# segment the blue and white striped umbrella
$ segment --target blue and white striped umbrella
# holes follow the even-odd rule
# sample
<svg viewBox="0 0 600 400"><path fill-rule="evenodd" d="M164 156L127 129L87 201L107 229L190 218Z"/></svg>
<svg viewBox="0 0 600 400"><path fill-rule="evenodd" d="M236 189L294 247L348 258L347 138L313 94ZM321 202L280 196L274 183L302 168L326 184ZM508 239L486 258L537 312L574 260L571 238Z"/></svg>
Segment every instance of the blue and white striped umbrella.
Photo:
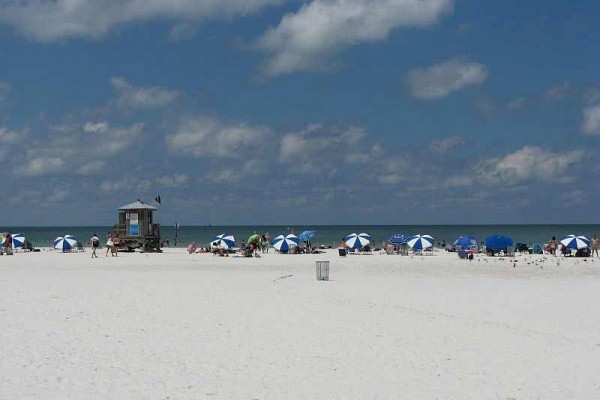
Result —
<svg viewBox="0 0 600 400"><path fill-rule="evenodd" d="M75 237L71 235L67 235L65 236L56 238L53 242L53 247L56 249L64 251L66 250L70 250L77 245L77 241Z"/></svg>
<svg viewBox="0 0 600 400"><path fill-rule="evenodd" d="M24 245L26 239L25 238L22 234L18 233L12 235L13 242L13 246L14 248L21 247Z"/></svg>
<svg viewBox="0 0 600 400"><path fill-rule="evenodd" d="M284 252L289 251L292 247L297 246L299 242L299 238L292 234L283 235L283 234L274 238L274 242L273 246L277 251Z"/></svg>
<svg viewBox="0 0 600 400"><path fill-rule="evenodd" d="M348 248L353 249L357 249L361 248L370 244L371 240L371 236L367 233L354 233L347 235L344 239L344 241L348 247Z"/></svg>
<svg viewBox="0 0 600 400"><path fill-rule="evenodd" d="M570 249L576 249L576 250L589 247L590 243L590 240L584 236L577 236L573 234L566 236L560 240L560 243Z"/></svg>
<svg viewBox="0 0 600 400"><path fill-rule="evenodd" d="M411 237L407 235L398 233L391 236L387 240L389 244L396 245L402 245L406 244Z"/></svg>
<svg viewBox="0 0 600 400"><path fill-rule="evenodd" d="M235 247L235 240L233 235L231 234L224 233L214 237L211 243L215 247L221 248L224 249L229 249Z"/></svg>
<svg viewBox="0 0 600 400"><path fill-rule="evenodd" d="M407 243L412 249L417 250L422 250L426 248L432 247L434 242L435 242L435 239L429 235L414 235Z"/></svg>

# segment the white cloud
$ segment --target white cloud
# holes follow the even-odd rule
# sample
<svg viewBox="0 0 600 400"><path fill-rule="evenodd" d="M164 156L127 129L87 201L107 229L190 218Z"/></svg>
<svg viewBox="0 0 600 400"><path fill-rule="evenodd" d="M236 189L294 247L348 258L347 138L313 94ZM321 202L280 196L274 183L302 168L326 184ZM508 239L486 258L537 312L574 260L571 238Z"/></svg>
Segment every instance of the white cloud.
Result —
<svg viewBox="0 0 600 400"><path fill-rule="evenodd" d="M582 127L582 131L587 134L593 135L594 134L600 134L600 104L589 106L583 110L584 118L583 126Z"/></svg>
<svg viewBox="0 0 600 400"><path fill-rule="evenodd" d="M133 109L163 108L174 102L179 97L179 93L162 87L135 87L128 82L124 78L118 77L110 77L110 83L117 92L117 98L116 102L119 107L126 110Z"/></svg>
<svg viewBox="0 0 600 400"><path fill-rule="evenodd" d="M168 36L169 40L173 42L179 42L187 40L193 38L197 34L199 30L196 24L188 22L182 22L174 25L171 29Z"/></svg>
<svg viewBox="0 0 600 400"><path fill-rule="evenodd" d="M477 63L471 63L464 59L460 58L453 58L427 68L419 69L415 69L408 72L406 79L413 96L422 99L435 99L445 97L451 93L462 89L468 86L481 84L487 79L488 71L485 65Z"/></svg>
<svg viewBox="0 0 600 400"><path fill-rule="evenodd" d="M15 175L29 177L52 174L58 174L63 171L62 167L66 164L64 160L58 157L37 157L29 160L22 168L15 166L14 169Z"/></svg>
<svg viewBox="0 0 600 400"><path fill-rule="evenodd" d="M0 24L10 25L20 33L36 40L44 42L51 41L66 37L102 37L119 25L134 22L142 22L154 19L193 21L216 18L229 18L240 15L246 15L257 11L266 6L277 4L282 0L170 0L56 0L50 1L28 0L0 2Z"/></svg>
<svg viewBox="0 0 600 400"><path fill-rule="evenodd" d="M159 186L163 187L174 188L184 186L189 182L189 177L185 174L179 173L181 174L175 174L171 176L163 176L156 178L156 182Z"/></svg>
<svg viewBox="0 0 600 400"><path fill-rule="evenodd" d="M437 154L444 154L454 150L455 149L465 143L465 138L458 136L452 136L444 139L436 140L431 142L430 146L430 150Z"/></svg>
<svg viewBox="0 0 600 400"><path fill-rule="evenodd" d="M254 47L272 55L264 66L264 73L269 76L319 68L334 54L348 47L364 42L383 41L395 28L414 28L431 26L452 10L453 0L314 0L305 4L295 13L288 13L283 17L278 26L270 29L255 41Z"/></svg>
<svg viewBox="0 0 600 400"><path fill-rule="evenodd" d="M349 163L367 163L381 148L363 143L367 133L362 129L357 127L325 126L320 124L312 124L297 132L285 134L281 140L279 152L279 161L283 164L294 164L293 172L320 174L324 171L334 171L338 168Z"/></svg>
<svg viewBox="0 0 600 400"><path fill-rule="evenodd" d="M191 155L200 158L204 157L209 158L228 158L237 159L244 158L251 154L269 147L274 135L270 129L262 126L251 126L244 124L228 124L211 117L193 117L184 118L176 129L175 133L166 136L166 143L169 150L174 153Z"/></svg>
<svg viewBox="0 0 600 400"><path fill-rule="evenodd" d="M573 89L571 83L567 81L563 84L553 86L548 89L544 95L546 99L555 101L562 100L568 96Z"/></svg>
<svg viewBox="0 0 600 400"><path fill-rule="evenodd" d="M93 175L104 171L108 164L108 160L119 155L127 149L143 133L143 124L134 124L128 127L116 128L110 128L108 123L86 123L84 124L51 126L49 135L53 140L41 140L21 146L21 151L17 153L14 172L17 176L68 175ZM90 134L91 131L96 131L100 126L100 134Z"/></svg>
<svg viewBox="0 0 600 400"><path fill-rule="evenodd" d="M12 144L16 144L20 141L22 141L26 133L26 131L19 132L10 130L4 127L0 127L0 145L4 146Z"/></svg>
<svg viewBox="0 0 600 400"><path fill-rule="evenodd" d="M564 153L554 153L535 146L526 146L521 149L500 159L494 159L482 162L475 168L477 174L481 182L493 185L500 184L514 184L532 179L551 182L566 182L572 179L569 169L580 163L586 155L583 151L571 151Z"/></svg>
<svg viewBox="0 0 600 400"><path fill-rule="evenodd" d="M83 125L83 128L84 132L92 134L96 134L105 132L109 129L109 124L105 122L88 122Z"/></svg>

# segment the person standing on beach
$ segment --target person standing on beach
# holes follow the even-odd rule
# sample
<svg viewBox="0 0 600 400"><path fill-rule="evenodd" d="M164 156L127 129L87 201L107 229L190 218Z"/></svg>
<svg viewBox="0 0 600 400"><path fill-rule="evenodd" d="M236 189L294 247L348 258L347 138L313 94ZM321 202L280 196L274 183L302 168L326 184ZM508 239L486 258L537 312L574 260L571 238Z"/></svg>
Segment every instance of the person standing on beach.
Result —
<svg viewBox="0 0 600 400"><path fill-rule="evenodd" d="M12 245L13 241L12 240L12 235L9 233L7 233L5 238L4 245L6 255L11 255L13 254L12 249Z"/></svg>
<svg viewBox="0 0 600 400"><path fill-rule="evenodd" d="M549 250L552 255L556 256L557 242L555 236L553 236L549 242L548 245Z"/></svg>
<svg viewBox="0 0 600 400"><path fill-rule="evenodd" d="M96 252L100 245L100 243L99 239L96 234L97 233L94 233L92 238L91 239L92 254L91 257L94 258L98 258Z"/></svg>
<svg viewBox="0 0 600 400"><path fill-rule="evenodd" d="M592 236L591 245L591 255L593 258L594 252L598 258L599 257L600 242L600 238L599 238L595 235Z"/></svg>

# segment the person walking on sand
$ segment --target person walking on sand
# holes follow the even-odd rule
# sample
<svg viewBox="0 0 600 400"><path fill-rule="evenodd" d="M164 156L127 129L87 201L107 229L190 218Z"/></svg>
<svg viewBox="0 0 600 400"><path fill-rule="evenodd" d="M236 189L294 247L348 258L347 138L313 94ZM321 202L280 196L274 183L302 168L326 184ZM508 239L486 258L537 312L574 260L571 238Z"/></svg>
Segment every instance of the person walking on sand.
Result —
<svg viewBox="0 0 600 400"><path fill-rule="evenodd" d="M92 254L91 257L94 258L98 258L98 257L96 253L97 249L100 247L100 243L99 239L96 234L97 233L94 233L92 238L91 239Z"/></svg>
<svg viewBox="0 0 600 400"><path fill-rule="evenodd" d="M112 252L112 249L114 245L113 242L112 234L110 232L107 236L106 248L107 248L105 256L108 257L109 252L113 253Z"/></svg>
<svg viewBox="0 0 600 400"><path fill-rule="evenodd" d="M591 244L591 256L593 257L595 252L597 257L600 257L599 255L600 243L600 238L597 237L597 235L593 235L592 237Z"/></svg>

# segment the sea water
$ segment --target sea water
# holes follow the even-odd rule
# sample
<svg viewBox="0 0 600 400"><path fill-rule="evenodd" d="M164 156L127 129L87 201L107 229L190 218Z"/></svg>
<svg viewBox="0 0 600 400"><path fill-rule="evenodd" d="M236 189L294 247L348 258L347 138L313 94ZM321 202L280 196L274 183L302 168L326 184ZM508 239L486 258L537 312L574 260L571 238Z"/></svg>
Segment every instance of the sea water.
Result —
<svg viewBox="0 0 600 400"><path fill-rule="evenodd" d="M171 247L184 247L193 241L199 246L207 246L216 235L226 233L234 235L238 246L242 240L247 241L248 237L256 233L261 235L268 233L272 239L281 234L295 233L299 234L306 230L316 230L315 235L312 239L312 244L335 247L340 245L344 236L353 233L368 233L377 247L382 245L391 235L399 233L408 235L427 234L434 237L438 245L443 241L450 244L461 235L472 235L479 241L484 241L486 237L493 235L504 235L513 239L515 243L524 243L528 245L547 243L553 235L558 239L569 234L585 235L589 238L595 234L600 234L600 224L580 225L561 225L335 225L289 226L285 225L273 226L181 226L177 229L173 226L161 225L161 240ZM114 229L109 226L64 226L62 227L0 227L0 232L21 233L37 247L51 247L54 239L59 236L73 235L86 246L95 232L102 241Z"/></svg>

